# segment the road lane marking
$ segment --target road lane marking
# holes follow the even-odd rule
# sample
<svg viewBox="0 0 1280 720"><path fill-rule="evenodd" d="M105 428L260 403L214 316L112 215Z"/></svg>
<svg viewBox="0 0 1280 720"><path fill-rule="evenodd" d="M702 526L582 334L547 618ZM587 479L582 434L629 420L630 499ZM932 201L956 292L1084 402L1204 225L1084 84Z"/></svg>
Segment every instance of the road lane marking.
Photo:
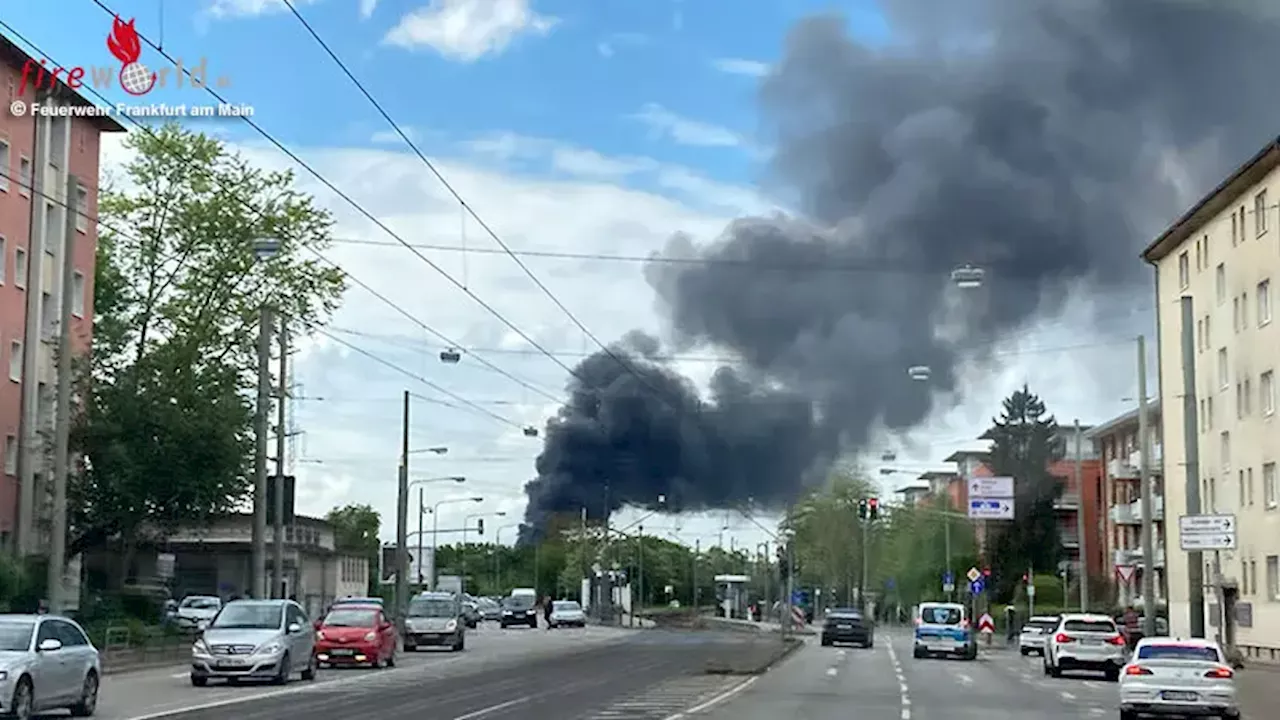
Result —
<svg viewBox="0 0 1280 720"><path fill-rule="evenodd" d="M970 685L973 683L973 679L969 676L963 673L957 673L957 678L962 684L966 685Z"/></svg>
<svg viewBox="0 0 1280 720"><path fill-rule="evenodd" d="M753 685L760 676L753 676L700 704L669 716L663 720L681 720L690 715L700 713L728 700Z"/></svg>
<svg viewBox="0 0 1280 720"><path fill-rule="evenodd" d="M528 695L508 701L477 710L454 718L453 720L474 720L488 715L517 705L526 703L538 696L536 695Z"/></svg>
<svg viewBox="0 0 1280 720"><path fill-rule="evenodd" d="M836 676L838 671L836 667L831 667L827 669L826 674L827 676L832 677Z"/></svg>
<svg viewBox="0 0 1280 720"><path fill-rule="evenodd" d="M1076 696L1069 692L1065 691L1061 691L1060 695L1062 699L1068 702L1076 700Z"/></svg>
<svg viewBox="0 0 1280 720"><path fill-rule="evenodd" d="M905 674L891 642L885 644L900 688L901 720L910 720L911 716L909 689L906 681Z"/></svg>

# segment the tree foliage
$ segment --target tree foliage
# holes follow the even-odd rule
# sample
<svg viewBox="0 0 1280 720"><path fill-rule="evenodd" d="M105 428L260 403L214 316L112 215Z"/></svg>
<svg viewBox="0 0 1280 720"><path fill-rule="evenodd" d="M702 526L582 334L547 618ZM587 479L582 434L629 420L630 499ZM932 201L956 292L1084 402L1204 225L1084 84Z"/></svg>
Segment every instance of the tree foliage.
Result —
<svg viewBox="0 0 1280 720"><path fill-rule="evenodd" d="M1015 504L1017 511L1014 520L990 527L987 555L994 574L995 598L1008 599L1026 570L1055 570L1063 552L1053 503L1062 495L1063 481L1051 474L1051 465L1063 457L1064 451L1055 418L1049 414L1043 401L1025 386L1003 400L1002 411L984 437L991 441L988 465L997 476L1009 476L1015 478Z"/></svg>
<svg viewBox="0 0 1280 720"><path fill-rule="evenodd" d="M342 507L336 507L327 512L326 519L333 527L335 534L335 546L338 551L366 559L369 568L371 589L378 581L377 574L379 565L381 546L379 535L381 524L380 514L372 506L365 504L349 504Z"/></svg>
<svg viewBox="0 0 1280 720"><path fill-rule="evenodd" d="M73 449L84 457L83 469L70 488L73 511L70 554L117 537L129 549L145 528L162 533L234 509L250 488L252 395L257 317L261 306L270 302L282 311L295 335L307 332L335 310L345 285L341 273L303 255L328 247L332 219L294 186L291 173L260 171L216 140L170 123L153 134L133 132L125 142L131 155L116 186L102 191L99 200L100 232L94 290L94 348L80 370L79 392L83 409L73 433ZM258 262L253 251L254 238L276 238L281 242L276 257Z"/></svg>

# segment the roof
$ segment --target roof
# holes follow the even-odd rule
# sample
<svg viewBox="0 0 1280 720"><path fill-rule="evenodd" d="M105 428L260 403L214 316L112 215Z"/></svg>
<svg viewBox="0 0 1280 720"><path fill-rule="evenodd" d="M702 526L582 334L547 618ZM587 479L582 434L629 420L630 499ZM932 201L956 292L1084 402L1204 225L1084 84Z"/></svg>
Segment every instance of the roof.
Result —
<svg viewBox="0 0 1280 720"><path fill-rule="evenodd" d="M952 470L940 470L938 471L927 471L919 475L917 479L926 481L936 479L946 479L950 480L959 478L958 474ZM946 460L949 462L955 462L951 460Z"/></svg>
<svg viewBox="0 0 1280 720"><path fill-rule="evenodd" d="M4 34L0 33L0 57L3 61L20 69L29 61L39 62ZM59 79L52 93L55 98L75 106L88 107L100 107L72 89ZM127 129L108 115L94 115L81 118L91 123L101 132L123 132Z"/></svg>
<svg viewBox="0 0 1280 720"><path fill-rule="evenodd" d="M976 458L981 459L988 456L990 452L983 450L960 450L954 452L943 461L946 462L958 462L968 458Z"/></svg>
<svg viewBox="0 0 1280 720"><path fill-rule="evenodd" d="M1083 433L1084 437L1091 439L1109 434L1121 428L1131 425L1137 425L1139 410L1136 408L1121 415L1093 427ZM1153 421L1159 417L1160 409L1160 403L1158 399L1147 404L1147 409L1149 421Z"/></svg>
<svg viewBox="0 0 1280 720"><path fill-rule="evenodd" d="M1154 264L1182 245L1185 240L1211 219L1231 205L1244 190L1255 185L1280 163L1280 137L1272 140L1200 200L1151 243L1140 256L1149 263Z"/></svg>
<svg viewBox="0 0 1280 720"><path fill-rule="evenodd" d="M914 492L927 493L931 490L927 485L908 485L903 487L899 488L894 491L895 494L905 494Z"/></svg>

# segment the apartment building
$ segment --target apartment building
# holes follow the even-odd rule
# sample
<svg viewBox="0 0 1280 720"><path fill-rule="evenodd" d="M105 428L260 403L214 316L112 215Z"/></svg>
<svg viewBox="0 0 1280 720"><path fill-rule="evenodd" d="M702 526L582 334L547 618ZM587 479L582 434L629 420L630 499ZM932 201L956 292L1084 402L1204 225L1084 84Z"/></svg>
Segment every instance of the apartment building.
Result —
<svg viewBox="0 0 1280 720"><path fill-rule="evenodd" d="M1188 514L1186 431L1189 422L1198 448L1198 484L1202 513L1230 513L1236 515L1237 549L1219 554L1223 578L1239 587L1236 640L1246 654L1280 658L1280 495L1276 469L1280 456L1280 423L1276 417L1275 371L1280 363L1280 331L1274 321L1275 282L1280 279L1280 142L1277 138L1252 157L1151 243L1142 256L1156 269L1158 340L1166 517ZM1180 551L1177 523L1169 523L1167 567L1171 632L1188 634L1190 625L1188 554ZM1194 416L1184 411L1184 336L1194 359ZM1184 327L1184 297L1190 299L1191 317ZM1206 593L1206 615L1210 615L1213 593ZM1203 560L1209 566L1215 554L1207 551ZM1205 580L1215 578L1210 566Z"/></svg>
<svg viewBox="0 0 1280 720"><path fill-rule="evenodd" d="M1104 577L1112 571L1104 560L1105 551L1095 531L1100 528L1100 521L1104 514L1100 489L1102 474L1101 463L1091 443L1083 441L1083 435L1089 430L1089 426L1082 426L1079 482L1076 477L1076 445L1074 428L1061 428L1057 439L1066 448L1067 458L1051 464L1048 470L1050 474L1061 479L1065 486L1062 494L1054 505L1060 540L1065 556L1061 566L1076 574L1081 566L1082 546L1078 517L1083 513L1086 532L1083 555L1089 574L1094 577ZM956 462L958 478L989 477L994 474L986 463L986 452L961 451L952 454L944 462ZM966 483L961 482L957 491L953 492L960 508L967 509L969 497ZM978 544L980 549L985 547L984 527L980 524L978 531Z"/></svg>
<svg viewBox="0 0 1280 720"><path fill-rule="evenodd" d="M1116 600L1122 604L1146 602L1141 596L1142 583L1147 571L1142 549L1142 523L1141 500L1144 490L1140 479L1139 422L1138 409L1129 412L1094 427L1086 433L1102 463L1102 497L1108 511L1101 516L1104 556L1109 558L1115 570ZM1160 439L1160 407L1158 402L1149 402L1147 409L1149 487L1145 491L1150 493L1153 525L1153 565L1156 605L1167 596L1165 571L1163 455Z"/></svg>
<svg viewBox="0 0 1280 720"><path fill-rule="evenodd" d="M89 102L62 84L47 92L21 88L21 67L32 58L6 37L0 36L0 84L6 110L0 116L0 369L8 377L0 376L0 464L0 544L12 549L15 538L24 554L39 552L47 543L47 512L51 433L54 417L55 360L61 314L63 265L68 249L73 266L72 293L72 341L75 352L87 352L91 340L94 265L97 237L97 226L85 216L96 216L100 133L124 131L122 126L107 117L80 118L15 115L8 109L13 102L87 106ZM68 187L70 176L79 181L74 189Z"/></svg>

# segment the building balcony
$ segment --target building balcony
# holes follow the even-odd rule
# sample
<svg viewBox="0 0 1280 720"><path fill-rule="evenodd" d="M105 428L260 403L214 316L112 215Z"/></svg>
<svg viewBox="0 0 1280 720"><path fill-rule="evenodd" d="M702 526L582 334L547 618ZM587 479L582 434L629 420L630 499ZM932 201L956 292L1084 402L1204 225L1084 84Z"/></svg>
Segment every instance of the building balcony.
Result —
<svg viewBox="0 0 1280 720"><path fill-rule="evenodd" d="M1114 458L1107 462L1107 475L1114 479L1138 479L1140 475L1138 465L1130 461L1120 458Z"/></svg>
<svg viewBox="0 0 1280 720"><path fill-rule="evenodd" d="M1059 498L1055 499L1053 506L1055 510L1075 510L1079 508L1080 504L1080 499L1078 494L1074 493L1063 493Z"/></svg>
<svg viewBox="0 0 1280 720"><path fill-rule="evenodd" d="M1143 554L1141 548L1128 548L1114 551L1114 562L1116 565L1141 567L1144 565L1143 558ZM1157 544L1154 550L1155 567L1163 567L1165 563L1165 550L1162 544Z"/></svg>
<svg viewBox="0 0 1280 720"><path fill-rule="evenodd" d="M1062 530L1060 532L1060 542L1063 548L1079 548L1080 544L1080 541L1078 533L1074 531Z"/></svg>
<svg viewBox="0 0 1280 720"><path fill-rule="evenodd" d="M1125 504L1113 505L1110 510L1110 518L1115 524L1126 525L1140 525L1142 521L1142 514L1141 499ZM1158 522L1163 520L1164 501L1162 496L1157 495L1152 498L1152 520Z"/></svg>

